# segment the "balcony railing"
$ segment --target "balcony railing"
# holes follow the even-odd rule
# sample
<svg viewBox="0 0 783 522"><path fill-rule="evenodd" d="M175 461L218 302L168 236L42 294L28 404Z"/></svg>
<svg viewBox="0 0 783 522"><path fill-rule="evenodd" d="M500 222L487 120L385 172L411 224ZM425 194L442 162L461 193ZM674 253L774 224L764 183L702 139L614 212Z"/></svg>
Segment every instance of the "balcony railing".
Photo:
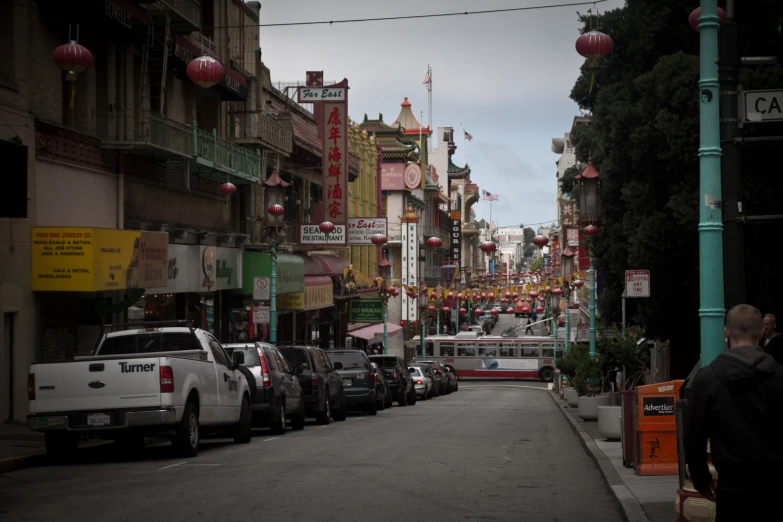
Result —
<svg viewBox="0 0 783 522"><path fill-rule="evenodd" d="M293 134L291 129L268 115L262 114L260 110L252 111L234 111L230 112L236 117L242 114L245 118L244 129L239 125L231 125L229 131L232 139L241 140L244 138L256 139L260 139L266 147L278 151L290 154L293 149L292 144Z"/></svg>
<svg viewBox="0 0 783 522"><path fill-rule="evenodd" d="M170 13L170 21L173 29L180 32L191 32L200 28L202 19L202 8L200 0L159 0L155 2L136 0L140 3L148 3L152 4L149 12L161 18L168 10Z"/></svg>
<svg viewBox="0 0 783 522"><path fill-rule="evenodd" d="M462 234L467 237L474 237L479 235L480 231L476 223L471 222L469 223L462 223Z"/></svg>
<svg viewBox="0 0 783 522"><path fill-rule="evenodd" d="M197 128L197 124L194 120L193 127L193 149L197 160L201 163L205 160L212 163L215 168L249 181L258 181L261 177L260 167L261 159L260 154L235 145L224 139L217 136L216 129L210 133Z"/></svg>

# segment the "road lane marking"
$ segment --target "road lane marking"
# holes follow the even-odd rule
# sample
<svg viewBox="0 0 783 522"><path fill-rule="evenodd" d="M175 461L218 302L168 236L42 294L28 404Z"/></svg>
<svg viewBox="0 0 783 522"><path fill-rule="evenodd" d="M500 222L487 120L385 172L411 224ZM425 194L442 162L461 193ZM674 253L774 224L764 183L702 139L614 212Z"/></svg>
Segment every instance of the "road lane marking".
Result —
<svg viewBox="0 0 783 522"><path fill-rule="evenodd" d="M263 442L266 442L278 439L280 437L271 437L273 438L265 439L264 438Z"/></svg>
<svg viewBox="0 0 783 522"><path fill-rule="evenodd" d="M220 466L223 464L217 463L195 463L187 465L190 467L193 466Z"/></svg>
<svg viewBox="0 0 783 522"><path fill-rule="evenodd" d="M330 426L325 425L323 426L319 426L319 428L324 429L322 428L327 428Z"/></svg>
<svg viewBox="0 0 783 522"><path fill-rule="evenodd" d="M499 384L477 385L464 385L460 385L461 388L472 389L476 389L496 387L521 388L528 389L532 389L545 391L549 391L548 388L540 387L529 386L519 385L503 385Z"/></svg>
<svg viewBox="0 0 783 522"><path fill-rule="evenodd" d="M173 464L159 468L159 470L164 470L180 466L185 464L187 463L183 461L175 464Z"/></svg>

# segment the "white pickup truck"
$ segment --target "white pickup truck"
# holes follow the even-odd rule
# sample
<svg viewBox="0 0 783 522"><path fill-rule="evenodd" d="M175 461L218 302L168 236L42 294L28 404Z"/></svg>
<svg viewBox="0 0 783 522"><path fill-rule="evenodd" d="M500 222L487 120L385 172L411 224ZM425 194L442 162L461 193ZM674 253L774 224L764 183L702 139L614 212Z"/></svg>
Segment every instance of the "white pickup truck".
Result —
<svg viewBox="0 0 783 522"><path fill-rule="evenodd" d="M113 439L131 449L143 448L145 436L170 436L174 447L180 456L191 457L197 455L201 435L209 431L231 431L236 443L249 443L251 438L251 387L238 366L243 363L241 353L232 361L214 336L204 330L185 327L146 328L106 333L92 356L76 358L73 362L35 364L31 366L28 379L29 414L27 418L29 429L44 432L47 454L56 457L67 456L75 450L81 437L95 437Z"/></svg>

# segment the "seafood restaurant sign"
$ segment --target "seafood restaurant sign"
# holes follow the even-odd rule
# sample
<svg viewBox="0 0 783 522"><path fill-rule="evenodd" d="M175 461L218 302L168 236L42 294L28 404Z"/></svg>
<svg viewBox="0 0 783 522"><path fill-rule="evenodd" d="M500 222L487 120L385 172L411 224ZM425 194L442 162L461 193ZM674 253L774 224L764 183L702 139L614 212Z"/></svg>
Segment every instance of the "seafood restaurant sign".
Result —
<svg viewBox="0 0 783 522"><path fill-rule="evenodd" d="M387 218L349 218L348 231L348 245L373 245L371 237L376 234L387 235Z"/></svg>

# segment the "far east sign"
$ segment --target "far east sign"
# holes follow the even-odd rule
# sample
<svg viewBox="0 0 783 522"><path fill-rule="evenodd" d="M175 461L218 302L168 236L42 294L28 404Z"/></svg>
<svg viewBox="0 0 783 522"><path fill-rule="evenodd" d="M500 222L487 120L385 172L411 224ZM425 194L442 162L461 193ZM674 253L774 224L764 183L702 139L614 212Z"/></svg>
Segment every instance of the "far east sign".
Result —
<svg viewBox="0 0 783 522"><path fill-rule="evenodd" d="M625 298L645 298L650 297L650 270L626 270L626 275Z"/></svg>
<svg viewBox="0 0 783 522"><path fill-rule="evenodd" d="M743 121L748 123L763 122L776 122L783 121L783 90L762 90L757 91L743 91Z"/></svg>

